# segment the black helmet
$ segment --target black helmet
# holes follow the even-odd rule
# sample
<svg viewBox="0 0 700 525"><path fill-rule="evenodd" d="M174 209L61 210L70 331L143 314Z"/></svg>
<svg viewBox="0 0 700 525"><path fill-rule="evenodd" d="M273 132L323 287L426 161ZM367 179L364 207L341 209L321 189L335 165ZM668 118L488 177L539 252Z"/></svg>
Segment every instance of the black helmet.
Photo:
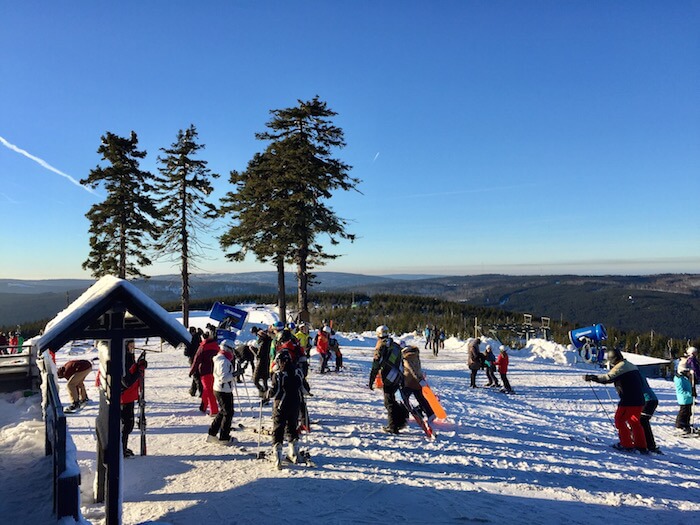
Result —
<svg viewBox="0 0 700 525"><path fill-rule="evenodd" d="M277 355L275 359L277 365L281 368L292 361L290 353L286 350L281 350Z"/></svg>

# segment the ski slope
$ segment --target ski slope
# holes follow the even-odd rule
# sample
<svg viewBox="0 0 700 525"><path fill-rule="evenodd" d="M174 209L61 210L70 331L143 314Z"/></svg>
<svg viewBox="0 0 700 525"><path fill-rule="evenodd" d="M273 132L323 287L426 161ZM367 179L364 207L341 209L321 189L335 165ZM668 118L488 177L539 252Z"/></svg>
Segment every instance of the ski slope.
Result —
<svg viewBox="0 0 700 525"><path fill-rule="evenodd" d="M616 432L596 399L596 392L610 416L614 413L616 395L613 388L585 383L582 378L591 365L571 365L561 348L538 342L520 352L512 352L509 379L517 394L508 396L492 389L467 389L466 343L451 338L436 359L429 351L421 351L424 370L448 413L448 421L435 426L438 438L429 442L413 421L399 436L384 434L385 412L380 391L369 391L367 383L375 338L370 332L363 334L338 334L346 366L344 372L309 376L313 397L308 400L313 432L303 440L318 467L292 466L276 472L268 463L253 458L259 435L248 430L257 426L257 399L251 383L237 391L242 401L233 420L247 428L233 433L245 450L205 442L210 418L197 410L198 400L189 396L188 362L181 352L165 345L162 353L149 353L147 375L148 456L124 460L124 523L217 524L301 523L372 524L388 521L394 523L613 523L620 525L661 520L666 525L694 522L700 515L700 440L675 437L673 423L677 408L672 381L650 380L661 402L652 424L664 456L625 455L606 446L616 441ZM82 509L85 521L96 524L104 520L104 506L90 503L95 467L94 421L98 410L94 402L69 418L69 427L77 447L82 476ZM0 449L3 457L11 439L38 440L31 423L6 423L12 406L26 415L28 400L1 403ZM89 348L64 349L57 356L58 365L71 358L92 358ZM273 311L251 309L250 322L261 325L277 320ZM2 504L9 516L23 516L16 506L23 499L12 491ZM92 373L87 380L90 399L98 398ZM423 338L405 334L402 338L423 348ZM138 432L135 428L129 445L138 455ZM263 424L270 428L270 408L265 406ZM206 323L206 316L193 316L193 324ZM264 448L269 448L269 436L262 436ZM159 342L150 342L149 347L160 351ZM28 493L23 506L36 497ZM479 385L487 381L480 371ZM30 523L42 523L39 515Z"/></svg>

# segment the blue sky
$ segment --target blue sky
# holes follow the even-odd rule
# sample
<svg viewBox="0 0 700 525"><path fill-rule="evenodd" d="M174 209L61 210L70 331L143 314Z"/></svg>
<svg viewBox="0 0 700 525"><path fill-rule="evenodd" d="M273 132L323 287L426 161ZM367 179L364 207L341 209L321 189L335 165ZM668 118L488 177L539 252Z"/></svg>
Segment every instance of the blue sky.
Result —
<svg viewBox="0 0 700 525"><path fill-rule="evenodd" d="M178 130L195 124L206 147L202 155L219 174L215 200L229 190L228 171L244 169L251 156L265 147L253 134L263 130L271 109L286 107L319 94L339 114L335 122L345 130L347 147L336 153L361 181L360 191L336 195L330 203L359 239L337 247L342 256L324 269L375 274L405 273L464 274L700 272L700 103L700 2L606 1L548 1L344 2L164 2L2 2L0 17L0 138L0 220L4 250L0 278L89 277L80 267L89 252L86 212L100 198L9 147L9 143L44 161L62 173L79 180L100 162L96 151L106 130L125 136L133 129L149 154L141 167L155 171L158 149L174 142ZM251 260L236 265L222 259L215 232L210 232L211 259L199 262L205 272L234 272L274 268ZM177 271L164 261L144 270L152 275Z"/></svg>

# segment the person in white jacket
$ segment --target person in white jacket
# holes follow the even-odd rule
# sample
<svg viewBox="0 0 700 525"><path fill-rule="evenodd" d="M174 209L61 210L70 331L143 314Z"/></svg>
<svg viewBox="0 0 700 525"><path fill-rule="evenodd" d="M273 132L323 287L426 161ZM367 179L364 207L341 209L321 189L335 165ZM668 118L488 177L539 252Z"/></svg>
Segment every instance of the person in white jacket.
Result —
<svg viewBox="0 0 700 525"><path fill-rule="evenodd" d="M227 445L231 443L230 435L232 420L234 414L233 397L234 382L239 373L235 369L233 364L234 344L231 340L224 340L220 345L220 351L213 357L213 374L214 378L213 387L219 410L209 428L207 441L217 442Z"/></svg>

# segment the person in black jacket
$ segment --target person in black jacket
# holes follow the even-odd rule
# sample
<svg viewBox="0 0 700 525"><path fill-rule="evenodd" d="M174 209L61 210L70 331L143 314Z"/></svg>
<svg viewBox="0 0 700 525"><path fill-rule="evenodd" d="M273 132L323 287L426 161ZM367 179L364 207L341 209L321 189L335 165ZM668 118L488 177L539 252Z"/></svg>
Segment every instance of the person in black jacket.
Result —
<svg viewBox="0 0 700 525"><path fill-rule="evenodd" d="M471 340L468 345L468 366L471 372L470 383L470 388L477 388L476 380L477 372L483 367L484 361L484 357L479 348L481 342L479 338Z"/></svg>
<svg viewBox="0 0 700 525"><path fill-rule="evenodd" d="M251 333L257 336L257 342L254 350L256 353L257 363L254 370L253 381L259 392L260 397L264 397L268 389L268 380L270 376L270 351L272 339L267 330L260 329L255 326L251 328Z"/></svg>
<svg viewBox="0 0 700 525"><path fill-rule="evenodd" d="M281 468L283 456L283 439L286 431L289 441L288 457L295 464L299 459L298 439L298 422L302 393L309 393L309 387L303 376L302 370L296 367L289 352L284 349L277 354L269 391L266 397L273 400L273 458L277 468Z"/></svg>
<svg viewBox="0 0 700 525"><path fill-rule="evenodd" d="M377 341L369 379L369 388L373 390L376 377L381 374L384 397L384 405L387 411L388 420L384 430L392 434L398 434L400 429L404 428L409 414L406 408L396 400L396 393L403 385L403 363L400 345L393 341L389 334L388 326L382 325L376 328Z"/></svg>
<svg viewBox="0 0 700 525"><path fill-rule="evenodd" d="M184 354L188 359L190 366L191 366L202 339L196 327L190 327L189 331L191 335L191 342L186 346ZM202 387L201 380L198 373L193 374L193 380L189 392L192 397L197 395L201 398L202 392Z"/></svg>
<svg viewBox="0 0 700 525"><path fill-rule="evenodd" d="M643 381L642 377L637 367L623 358L621 351L613 348L608 350L607 358L611 368L607 374L598 375L586 374L584 380L605 384L614 383L616 389L620 399L614 418L614 423L618 431L620 442L613 447L623 450L637 450L643 453L648 452L644 429L640 420L645 403Z"/></svg>

